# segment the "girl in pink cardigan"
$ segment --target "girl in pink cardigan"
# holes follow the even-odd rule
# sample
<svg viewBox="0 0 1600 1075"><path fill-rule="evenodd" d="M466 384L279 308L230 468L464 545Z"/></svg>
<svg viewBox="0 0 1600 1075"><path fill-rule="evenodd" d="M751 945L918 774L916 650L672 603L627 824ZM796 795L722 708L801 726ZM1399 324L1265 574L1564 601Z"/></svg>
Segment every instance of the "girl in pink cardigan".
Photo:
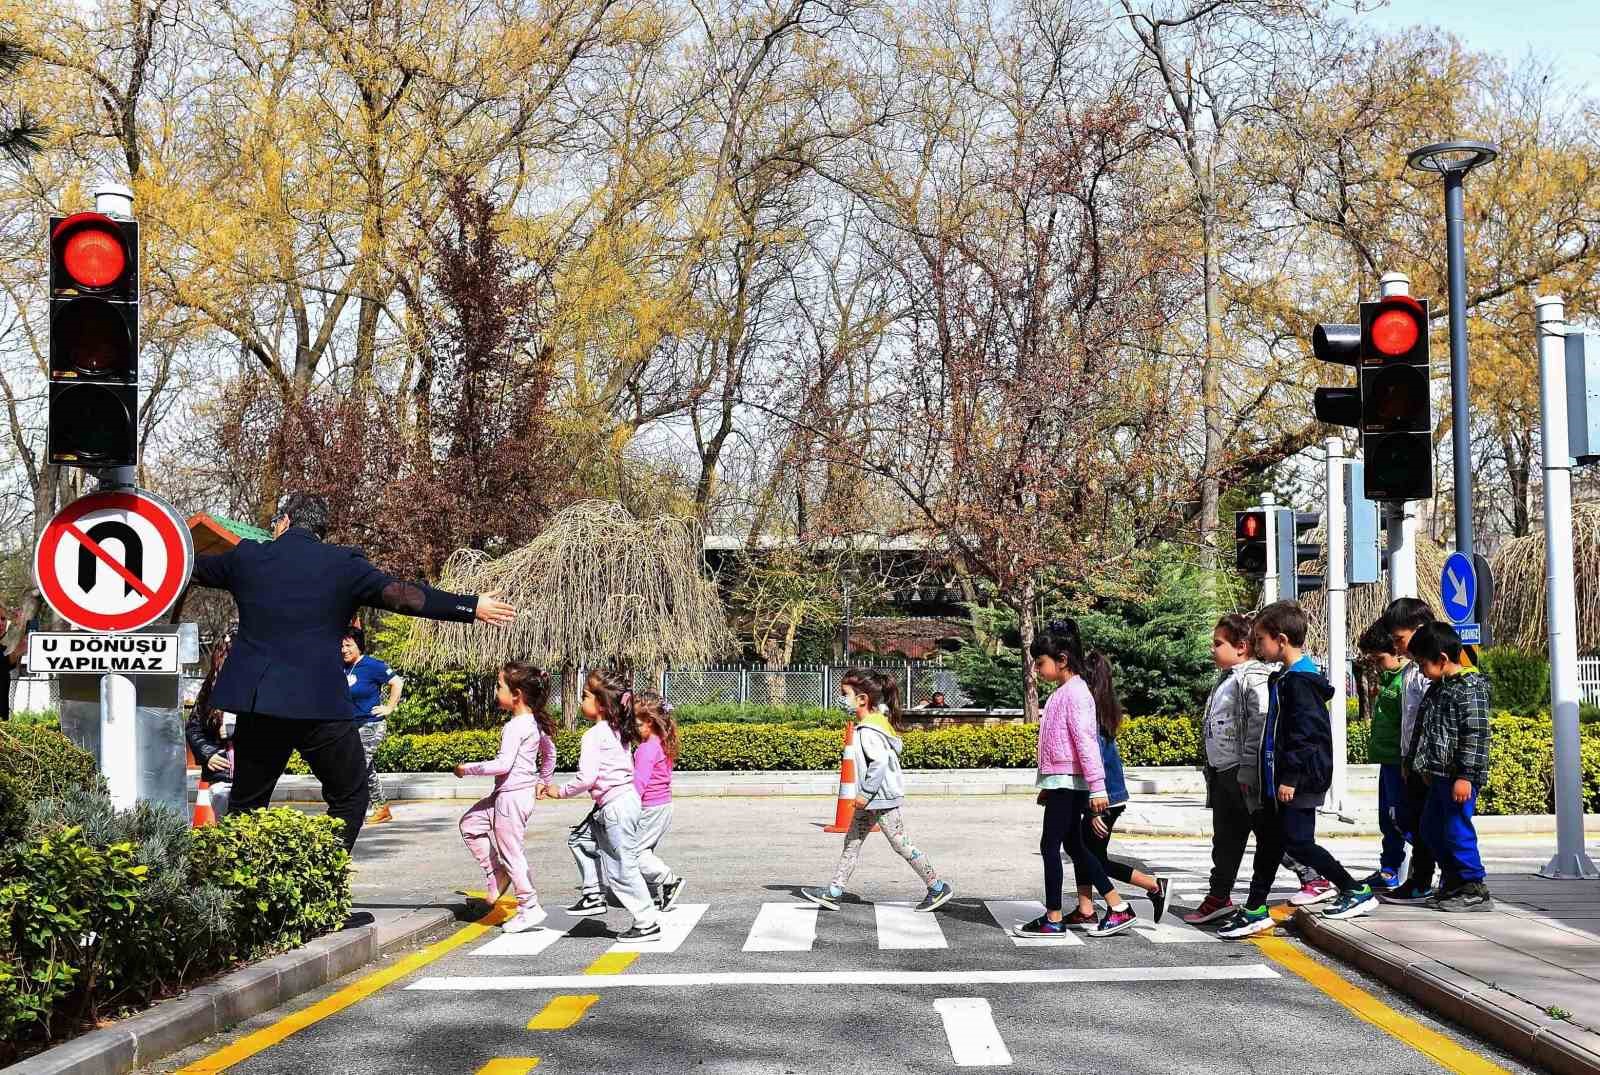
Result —
<svg viewBox="0 0 1600 1075"><path fill-rule="evenodd" d="M1084 842L1084 817L1105 811L1109 802L1104 765L1099 745L1096 700L1084 677L1092 661L1105 661L1098 652L1085 657L1075 621L1054 621L1032 642L1031 651L1038 679L1058 685L1047 702L1038 731L1038 801L1045 809L1040 847L1045 873L1045 914L1013 928L1018 936L1066 941L1069 926L1091 926L1090 936L1108 937L1133 927L1137 918L1116 891L1101 862ZM1062 916L1063 846L1073 862L1078 878L1088 880L1103 896L1109 910L1098 922L1075 909L1070 919Z"/></svg>
<svg viewBox="0 0 1600 1075"><path fill-rule="evenodd" d="M548 916L540 904L525 852L525 834L540 786L549 782L555 769L554 722L547 710L551 678L546 672L522 661L504 663L497 680L496 703L512 715L503 727L499 754L492 760L455 766L455 776L494 776L495 790L467 810L458 826L465 844L485 873L488 901L492 906L509 886L516 892L519 912L502 926L504 932L517 933L535 928Z"/></svg>

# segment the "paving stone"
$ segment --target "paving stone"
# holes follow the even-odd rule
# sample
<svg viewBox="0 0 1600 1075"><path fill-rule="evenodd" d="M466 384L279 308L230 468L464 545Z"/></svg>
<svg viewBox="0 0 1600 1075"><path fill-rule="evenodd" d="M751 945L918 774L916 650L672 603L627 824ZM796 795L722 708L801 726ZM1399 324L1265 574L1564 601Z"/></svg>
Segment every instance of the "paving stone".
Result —
<svg viewBox="0 0 1600 1075"><path fill-rule="evenodd" d="M1472 940L1474 936L1435 916L1429 919L1399 919L1383 914L1352 921L1366 931L1415 949L1421 949L1430 941L1457 941Z"/></svg>
<svg viewBox="0 0 1600 1075"><path fill-rule="evenodd" d="M190 994L211 997L216 1013L216 1024L219 1029L226 1028L276 1006L281 1000L281 985L278 968L262 963L236 971L210 984L193 989Z"/></svg>
<svg viewBox="0 0 1600 1075"><path fill-rule="evenodd" d="M1411 964L1407 969L1406 980L1402 987L1405 992L1423 1002L1425 1006L1458 1022L1464 1022L1466 1006L1471 997L1485 986L1474 977L1432 960Z"/></svg>
<svg viewBox="0 0 1600 1075"><path fill-rule="evenodd" d="M1545 1030L1535 1039L1535 1058L1558 1075L1600 1075L1600 1035L1570 1023L1560 1023Z"/></svg>
<svg viewBox="0 0 1600 1075"><path fill-rule="evenodd" d="M6 1068L7 1075L121 1075L134 1067L136 1054L134 1036L120 1025L91 1032Z"/></svg>
<svg viewBox="0 0 1600 1075"><path fill-rule="evenodd" d="M118 1023L118 1028L132 1035L135 1042L135 1062L141 1065L173 1053L213 1034L218 1028L212 996L192 993L161 1003L151 1010Z"/></svg>

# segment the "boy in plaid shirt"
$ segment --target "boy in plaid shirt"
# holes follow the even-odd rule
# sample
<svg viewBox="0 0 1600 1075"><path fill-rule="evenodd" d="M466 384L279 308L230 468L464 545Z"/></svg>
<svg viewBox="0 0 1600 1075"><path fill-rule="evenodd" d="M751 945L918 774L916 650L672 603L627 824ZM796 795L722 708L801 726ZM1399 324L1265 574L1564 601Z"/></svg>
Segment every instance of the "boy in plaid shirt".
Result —
<svg viewBox="0 0 1600 1075"><path fill-rule="evenodd" d="M1489 683L1483 675L1462 665L1463 649L1459 634L1447 624L1435 622L1418 629L1407 648L1423 674L1432 684L1423 698L1405 763L1427 781L1428 792L1421 820L1423 839L1438 861L1442 875L1440 890L1430 905L1447 912L1491 911L1495 905L1484 881L1485 873L1472 820L1477 794L1487 776L1490 744Z"/></svg>

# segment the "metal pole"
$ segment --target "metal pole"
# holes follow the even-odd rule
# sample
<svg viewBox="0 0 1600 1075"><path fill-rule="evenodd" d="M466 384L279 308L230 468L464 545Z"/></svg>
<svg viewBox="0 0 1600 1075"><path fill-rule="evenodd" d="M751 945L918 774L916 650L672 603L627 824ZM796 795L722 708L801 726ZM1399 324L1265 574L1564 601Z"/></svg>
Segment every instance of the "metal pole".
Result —
<svg viewBox="0 0 1600 1075"><path fill-rule="evenodd" d="M1548 878L1592 878L1600 876L1584 849L1584 805L1581 775L1574 566L1571 500L1571 457L1568 439L1564 301L1557 295L1535 299L1539 344L1547 574L1546 593L1554 735L1555 798L1557 821L1557 848L1554 856L1539 872Z"/></svg>
<svg viewBox="0 0 1600 1075"><path fill-rule="evenodd" d="M1262 590L1262 601L1263 605L1272 603L1278 599L1279 589L1279 575L1277 554L1275 496L1269 493L1260 497L1260 505L1264 510L1266 559Z"/></svg>
<svg viewBox="0 0 1600 1075"><path fill-rule="evenodd" d="M130 677L107 673L100 678L100 771L104 775L113 808L119 811L132 809L138 800L140 767L139 762L137 719L137 696L134 682Z"/></svg>
<svg viewBox="0 0 1600 1075"><path fill-rule="evenodd" d="M1472 474L1470 433L1466 302L1466 276L1464 242L1463 197L1464 172L1454 171L1444 174L1447 233L1447 253L1451 374L1452 441L1454 472L1454 495L1456 550L1470 558L1474 552Z"/></svg>
<svg viewBox="0 0 1600 1075"><path fill-rule="evenodd" d="M1347 705L1346 680L1348 628L1346 610L1346 510L1343 475L1343 442L1338 436L1326 439L1326 491L1324 516L1327 553L1325 575L1329 676L1334 691L1330 711L1333 757L1332 783L1328 807L1335 812L1343 811L1347 785Z"/></svg>
<svg viewBox="0 0 1600 1075"><path fill-rule="evenodd" d="M1386 543L1389 556L1388 580L1389 584L1389 599L1418 596L1416 556L1417 514L1413 502L1389 502L1384 505L1386 524ZM1407 273L1389 272L1380 277L1380 298L1410 294L1410 281Z"/></svg>

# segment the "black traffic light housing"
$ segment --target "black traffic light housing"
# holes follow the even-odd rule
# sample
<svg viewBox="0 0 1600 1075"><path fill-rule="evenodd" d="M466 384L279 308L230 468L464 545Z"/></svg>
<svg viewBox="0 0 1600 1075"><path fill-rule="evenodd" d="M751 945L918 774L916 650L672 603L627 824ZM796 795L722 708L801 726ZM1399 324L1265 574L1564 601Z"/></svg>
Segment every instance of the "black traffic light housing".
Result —
<svg viewBox="0 0 1600 1075"><path fill-rule="evenodd" d="M1235 566L1240 575L1250 578L1262 578L1266 575L1268 558L1267 535L1267 509L1258 508L1235 512Z"/></svg>
<svg viewBox="0 0 1600 1075"><path fill-rule="evenodd" d="M1314 356L1321 361L1356 367L1360 365L1361 343L1361 326L1352 324L1318 324L1313 331L1312 343ZM1361 421L1361 397L1359 384L1354 387L1321 387L1314 391L1314 414L1318 420L1329 424L1359 429Z"/></svg>
<svg viewBox="0 0 1600 1075"><path fill-rule="evenodd" d="M138 453L139 251L137 223L90 211L49 220L49 386L47 456L50 463L100 468L135 465Z"/></svg>
<svg viewBox="0 0 1600 1075"><path fill-rule="evenodd" d="M1425 499L1433 495L1433 457L1428 304L1406 295L1399 295L1361 304L1360 341L1360 386L1362 449L1365 477L1365 495L1375 502Z"/></svg>
<svg viewBox="0 0 1600 1075"><path fill-rule="evenodd" d="M1276 522L1277 562L1281 600L1297 600L1300 593L1321 588L1325 582L1325 575L1301 574L1298 567L1302 562L1316 559L1322 555L1322 546L1318 543L1302 541L1300 536L1321 524L1322 517L1320 512L1296 512L1290 509L1277 509L1278 515Z"/></svg>

